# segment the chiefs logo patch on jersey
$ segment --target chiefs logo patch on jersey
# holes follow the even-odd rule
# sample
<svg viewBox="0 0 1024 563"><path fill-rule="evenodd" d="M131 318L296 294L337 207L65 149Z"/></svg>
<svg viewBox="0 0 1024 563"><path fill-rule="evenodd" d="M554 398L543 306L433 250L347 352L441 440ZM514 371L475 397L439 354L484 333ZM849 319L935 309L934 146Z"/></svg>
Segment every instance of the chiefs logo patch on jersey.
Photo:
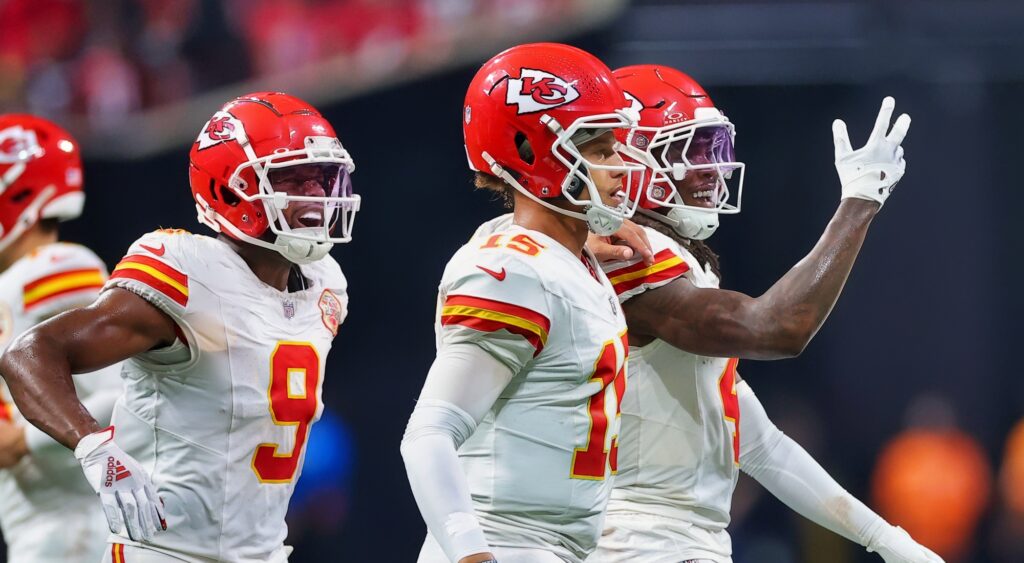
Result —
<svg viewBox="0 0 1024 563"><path fill-rule="evenodd" d="M337 335L338 330L341 320L342 307L339 299L334 293L327 289L325 289L322 294L319 301L319 307L322 313L322 320L325 327L331 332L333 336Z"/></svg>
<svg viewBox="0 0 1024 563"><path fill-rule="evenodd" d="M506 96L506 105L517 105L517 114L525 114L555 108L569 103L580 97L574 81L570 83L555 75L541 70L522 68L519 78L509 78Z"/></svg>
<svg viewBox="0 0 1024 563"><path fill-rule="evenodd" d="M246 139L244 129L242 123L228 112L218 111L214 115L204 126L195 142L199 145L199 151L226 141L233 140L241 142Z"/></svg>
<svg viewBox="0 0 1024 563"><path fill-rule="evenodd" d="M28 161L40 155L42 151L39 145L34 131L25 129L20 126L13 126L0 131L0 164L11 164Z"/></svg>

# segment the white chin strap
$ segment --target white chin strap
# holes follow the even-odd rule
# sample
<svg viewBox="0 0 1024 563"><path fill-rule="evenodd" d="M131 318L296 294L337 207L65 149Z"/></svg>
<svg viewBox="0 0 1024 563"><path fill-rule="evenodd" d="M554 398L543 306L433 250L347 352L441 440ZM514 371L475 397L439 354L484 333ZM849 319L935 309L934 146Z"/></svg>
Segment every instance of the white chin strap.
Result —
<svg viewBox="0 0 1024 563"><path fill-rule="evenodd" d="M599 236L610 236L619 230L624 221L621 215L616 214L603 207L595 206L589 206L585 212L586 219L589 229L595 234Z"/></svg>
<svg viewBox="0 0 1024 563"><path fill-rule="evenodd" d="M206 205L202 196L196 194L197 202L196 207L199 222L208 226L216 232L227 232L235 238L242 241L278 252L289 261L299 265L303 265L318 261L327 255L333 246L333 242L318 242L294 237L284 233L278 234L273 243L268 242L245 234ZM305 234L322 230L317 227L291 229L298 234Z"/></svg>
<svg viewBox="0 0 1024 563"><path fill-rule="evenodd" d="M692 240L704 240L713 235L719 225L719 218L718 213L711 211L706 212L692 209L674 207L664 214L647 210L640 210L643 214L658 220L672 227L675 232L685 238Z"/></svg>
<svg viewBox="0 0 1024 563"><path fill-rule="evenodd" d="M297 238L282 233L277 235L273 248L292 263L303 265L315 262L326 256L334 245L330 242L320 242ZM314 234L323 230L316 227L309 228L295 228L291 231L298 233Z"/></svg>

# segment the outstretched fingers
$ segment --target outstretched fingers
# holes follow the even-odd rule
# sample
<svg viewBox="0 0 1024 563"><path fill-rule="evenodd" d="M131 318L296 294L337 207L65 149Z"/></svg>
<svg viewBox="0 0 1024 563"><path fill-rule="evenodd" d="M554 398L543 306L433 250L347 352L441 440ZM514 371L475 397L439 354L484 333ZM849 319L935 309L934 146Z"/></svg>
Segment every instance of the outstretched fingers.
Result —
<svg viewBox="0 0 1024 563"><path fill-rule="evenodd" d="M842 119L836 119L833 123L832 127L835 147L835 157L837 161L844 156L852 152L846 124Z"/></svg>

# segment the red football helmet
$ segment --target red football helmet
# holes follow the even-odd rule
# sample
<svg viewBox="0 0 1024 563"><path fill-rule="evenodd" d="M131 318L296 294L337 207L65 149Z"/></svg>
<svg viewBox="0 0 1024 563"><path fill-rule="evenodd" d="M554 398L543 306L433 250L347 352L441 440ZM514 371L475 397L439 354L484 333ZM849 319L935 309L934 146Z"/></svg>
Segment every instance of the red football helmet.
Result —
<svg viewBox="0 0 1024 563"><path fill-rule="evenodd" d="M709 237L718 226L718 214L734 214L740 211L745 165L735 161L734 147L735 127L714 105L702 87L688 75L668 67L656 65L636 65L617 69L613 74L640 115L640 125L632 131L620 133L620 140L638 161L646 163L652 170L651 182L645 185L631 184L636 190L629 193L629 198L639 202L641 212L669 224L683 237L700 240ZM707 206L687 204L679 190L688 174L698 174L706 180L705 189L692 193L691 197L703 199ZM736 192L736 205L729 203L730 191Z"/></svg>
<svg viewBox="0 0 1024 563"><path fill-rule="evenodd" d="M610 130L634 127L637 117L629 112L630 106L606 65L591 54L571 46L551 43L539 43L516 46L496 55L482 66L471 83L466 96L463 119L464 138L471 169L496 175L530 198L555 211L586 221L592 230L600 234L609 234L617 229L624 219L632 216L636 206L626 203L613 207L603 203L589 170L627 172L626 179L646 171L635 163L612 165L589 163L580 153L578 146ZM582 211L574 212L552 205L549 200L562 196ZM579 199L584 187L588 189L589 199Z"/></svg>
<svg viewBox="0 0 1024 563"><path fill-rule="evenodd" d="M69 133L50 121L32 115L16 114L0 114L0 253L4 250L25 231L42 219L68 220L78 217L82 211L84 199L81 158L78 144Z"/></svg>
<svg viewBox="0 0 1024 563"><path fill-rule="evenodd" d="M284 93L262 92L242 96L224 105L204 126L190 152L190 183L200 222L233 238L277 251L294 263L310 263L325 256L333 244L350 241L354 218L360 206L360 197L352 192L350 175L355 169L354 162L337 137L331 125L308 103ZM288 168L308 165L319 166L323 176L315 178L323 189L325 195L306 195L274 190L272 175ZM289 205L308 202L320 205L313 211L303 213L299 221L310 226L292 227L282 213ZM268 230L276 237L268 241ZM334 235L335 228L340 229L339 237Z"/></svg>

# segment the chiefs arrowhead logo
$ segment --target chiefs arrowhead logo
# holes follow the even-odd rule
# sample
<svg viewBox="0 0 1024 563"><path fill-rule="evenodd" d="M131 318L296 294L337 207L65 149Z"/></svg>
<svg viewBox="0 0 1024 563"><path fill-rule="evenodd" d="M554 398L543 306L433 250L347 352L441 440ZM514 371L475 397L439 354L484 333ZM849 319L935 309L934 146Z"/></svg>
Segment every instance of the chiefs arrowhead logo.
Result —
<svg viewBox="0 0 1024 563"><path fill-rule="evenodd" d="M332 292L326 288L322 293L318 304L322 314L322 320L325 327L330 331L333 336L337 335L339 325L341 324L343 311L340 299Z"/></svg>
<svg viewBox="0 0 1024 563"><path fill-rule="evenodd" d="M0 164L11 164L27 161L42 154L42 150L39 145L34 131L25 129L20 126L13 126L0 131Z"/></svg>
<svg viewBox="0 0 1024 563"><path fill-rule="evenodd" d="M199 145L198 149L202 150L226 141L233 140L241 142L245 140L245 133L242 124L237 118L226 112L218 111L214 115L204 126L195 142Z"/></svg>
<svg viewBox="0 0 1024 563"><path fill-rule="evenodd" d="M522 68L519 78L509 78L506 96L506 105L517 105L517 114L525 114L555 108L569 103L580 97L574 81L570 83L555 75L541 70Z"/></svg>

